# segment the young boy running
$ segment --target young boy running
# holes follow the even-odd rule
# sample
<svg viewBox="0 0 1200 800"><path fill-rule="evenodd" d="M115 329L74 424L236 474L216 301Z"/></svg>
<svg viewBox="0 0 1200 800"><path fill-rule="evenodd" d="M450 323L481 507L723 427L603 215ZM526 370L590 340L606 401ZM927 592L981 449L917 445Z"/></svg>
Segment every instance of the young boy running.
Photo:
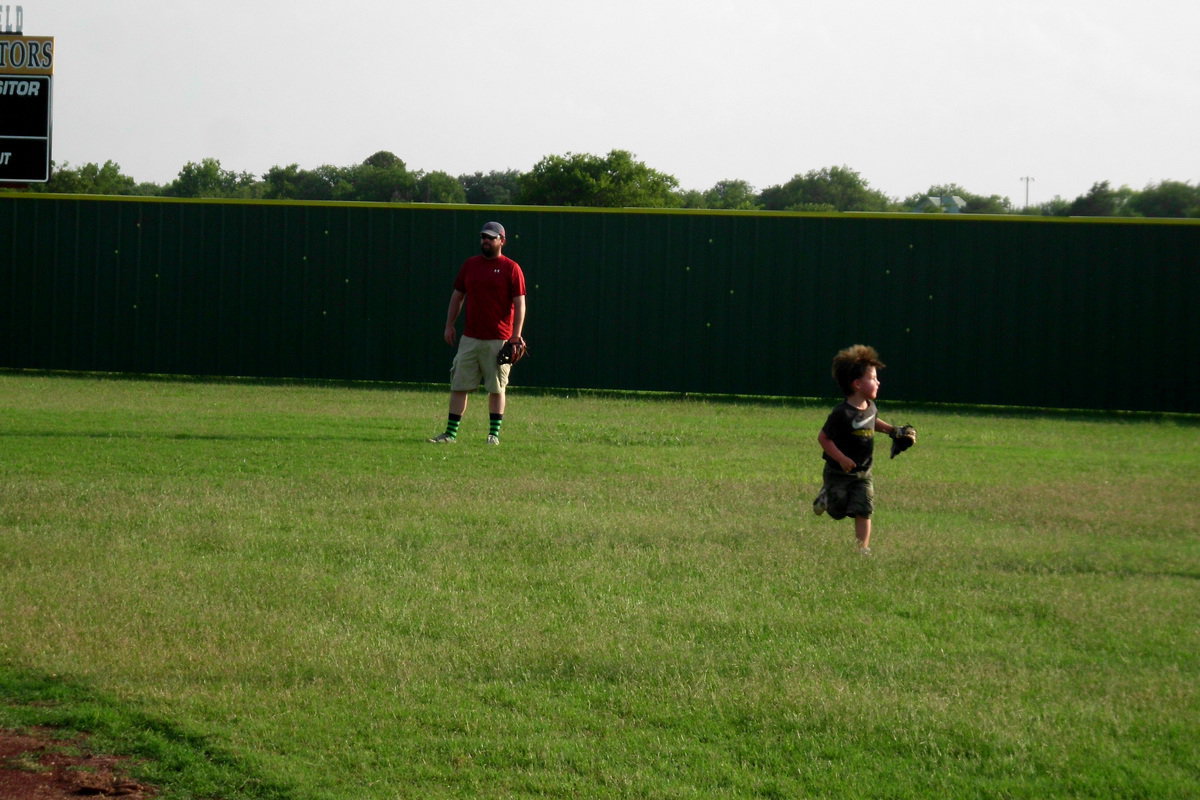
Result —
<svg viewBox="0 0 1200 800"><path fill-rule="evenodd" d="M823 486L813 505L814 513L819 515L827 510L831 518L840 520L848 516L855 520L855 533L859 553L870 556L871 519L874 508L874 492L872 471L875 430L896 438L897 428L879 418L875 402L881 383L877 374L884 366L874 348L864 345L854 345L837 353L833 360L832 373L846 400L832 410L818 436L824 459ZM914 442L917 434L911 432Z"/></svg>

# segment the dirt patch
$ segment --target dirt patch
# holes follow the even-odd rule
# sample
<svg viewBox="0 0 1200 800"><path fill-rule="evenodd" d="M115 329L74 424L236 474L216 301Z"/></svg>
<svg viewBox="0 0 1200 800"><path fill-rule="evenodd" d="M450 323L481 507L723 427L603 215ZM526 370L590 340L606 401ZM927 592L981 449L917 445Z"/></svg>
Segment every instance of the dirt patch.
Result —
<svg viewBox="0 0 1200 800"><path fill-rule="evenodd" d="M85 797L119 797L128 800L144 800L155 797L158 792L154 787L139 783L127 777L125 769L129 762L128 758L92 753L85 736L69 740L55 739L50 730L36 729L31 731L19 732L0 730L0 797L4 800L61 800Z"/></svg>

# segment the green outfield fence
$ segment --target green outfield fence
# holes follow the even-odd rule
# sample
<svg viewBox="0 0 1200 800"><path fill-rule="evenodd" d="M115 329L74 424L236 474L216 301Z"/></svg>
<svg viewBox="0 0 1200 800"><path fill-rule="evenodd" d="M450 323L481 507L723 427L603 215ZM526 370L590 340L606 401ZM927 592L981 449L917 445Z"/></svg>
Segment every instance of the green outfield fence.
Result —
<svg viewBox="0 0 1200 800"><path fill-rule="evenodd" d="M527 274L531 357L516 369L513 385L827 398L836 395L827 367L835 350L858 341L873 344L888 364L882 395L889 400L1198 413L1200 394L1193 359L1200 346L1192 308L1200 293L1200 222L1115 219L1068 220L1001 216L759 213L473 206L210 201L0 194L0 368L443 383L453 353L440 338L452 279L462 259L476 251L480 224L498 218L510 231L506 252L522 264Z"/></svg>

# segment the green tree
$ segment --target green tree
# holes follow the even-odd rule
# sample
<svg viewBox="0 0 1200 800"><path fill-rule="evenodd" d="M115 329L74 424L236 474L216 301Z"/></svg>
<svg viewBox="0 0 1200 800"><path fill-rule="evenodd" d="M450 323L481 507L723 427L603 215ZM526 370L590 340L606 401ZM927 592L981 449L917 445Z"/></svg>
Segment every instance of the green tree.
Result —
<svg viewBox="0 0 1200 800"><path fill-rule="evenodd" d="M1071 202L1056 194L1053 198L1040 204L1021 209L1019 213L1026 216L1052 216L1063 217L1067 216Z"/></svg>
<svg viewBox="0 0 1200 800"><path fill-rule="evenodd" d="M303 170L295 163L286 167L274 166L263 176L264 184L264 195L265 199L284 200L331 200L333 196L332 187L325 176L313 171Z"/></svg>
<svg viewBox="0 0 1200 800"><path fill-rule="evenodd" d="M164 195L164 187L152 182L140 182L135 185L129 194L133 196L151 197Z"/></svg>
<svg viewBox="0 0 1200 800"><path fill-rule="evenodd" d="M336 201L352 201L361 199L356 183L357 167L340 167L332 165L322 165L313 170L320 181L329 186L332 199Z"/></svg>
<svg viewBox="0 0 1200 800"><path fill-rule="evenodd" d="M1176 181L1164 181L1156 185L1147 186L1143 191L1134 194L1129 203L1129 207L1132 212L1145 217L1192 218L1200 217L1200 186L1193 186L1189 183Z"/></svg>
<svg viewBox="0 0 1200 800"><path fill-rule="evenodd" d="M479 172L469 175L461 175L458 179L465 191L466 203L507 205L515 203L520 190L520 172L515 170L502 171L493 171L486 174Z"/></svg>
<svg viewBox="0 0 1200 800"><path fill-rule="evenodd" d="M406 171L406 166L403 160L390 151L378 151L365 159L363 165L383 169L387 169L398 168Z"/></svg>
<svg viewBox="0 0 1200 800"><path fill-rule="evenodd" d="M966 203L961 213L982 214L1006 214L1014 212L1010 198L997 195L985 196L972 193L954 183L930 186L927 192L911 195L902 201L902 205L906 210L910 210L918 205L923 198L929 196L935 197L956 196L962 199Z"/></svg>
<svg viewBox="0 0 1200 800"><path fill-rule="evenodd" d="M262 192L256 190L256 182L253 175L245 172L239 173L223 169L218 159L207 158L199 162L188 162L181 170L176 179L163 188L163 194L170 197L214 198L250 197Z"/></svg>
<svg viewBox="0 0 1200 800"><path fill-rule="evenodd" d="M295 164L285 167L273 166L263 177L263 196L267 199L282 199L316 201L343 200L353 200L355 190L351 178L352 169L323 165L313 170L304 170Z"/></svg>
<svg viewBox="0 0 1200 800"><path fill-rule="evenodd" d="M286 199L320 201L404 202L412 200L416 190L416 178L408 172L403 161L390 152L380 151L359 164L349 167L322 165L313 170L304 170L295 164L284 167L275 166L264 175L264 196L269 199Z"/></svg>
<svg viewBox="0 0 1200 800"><path fill-rule="evenodd" d="M1133 194L1132 190L1127 187L1113 189L1108 180L1094 183L1089 192L1076 198L1067 208L1067 216L1123 216L1128 214L1128 204Z"/></svg>
<svg viewBox="0 0 1200 800"><path fill-rule="evenodd" d="M413 200L417 192L417 177L408 171L405 162L389 152L382 151L372 156L359 165L336 174L331 171L326 173L329 181L335 187L334 198L340 200L353 200L369 202L408 202ZM344 183L344 189L336 189Z"/></svg>
<svg viewBox="0 0 1200 800"><path fill-rule="evenodd" d="M707 201L703 192L693 189L677 192L675 196L675 206L682 209L705 209L709 208Z"/></svg>
<svg viewBox="0 0 1200 800"><path fill-rule="evenodd" d="M416 192L414 200L425 203L464 203L466 199L465 189L458 179L442 171L419 174L416 181Z"/></svg>
<svg viewBox="0 0 1200 800"><path fill-rule="evenodd" d="M40 185L45 192L59 193L118 195L128 195L134 193L135 183L133 178L122 174L119 165L109 159L101 166L90 162L73 170L65 161L61 168L56 168L53 164L49 181Z"/></svg>
<svg viewBox="0 0 1200 800"><path fill-rule="evenodd" d="M724 180L717 183L703 194L704 207L712 209L735 210L753 210L761 207L758 196L753 187L747 182L743 180Z"/></svg>
<svg viewBox="0 0 1200 800"><path fill-rule="evenodd" d="M813 170L803 175L796 174L787 184L766 188L759 197L761 205L769 210L816 211L887 211L893 206L892 202L886 195L869 187L868 183L855 171L845 166Z"/></svg>
<svg viewBox="0 0 1200 800"><path fill-rule="evenodd" d="M628 151L614 150L604 157L587 154L570 154L545 157L520 179L519 203L538 205L644 208L675 208L678 182L674 177L657 171L638 161Z"/></svg>

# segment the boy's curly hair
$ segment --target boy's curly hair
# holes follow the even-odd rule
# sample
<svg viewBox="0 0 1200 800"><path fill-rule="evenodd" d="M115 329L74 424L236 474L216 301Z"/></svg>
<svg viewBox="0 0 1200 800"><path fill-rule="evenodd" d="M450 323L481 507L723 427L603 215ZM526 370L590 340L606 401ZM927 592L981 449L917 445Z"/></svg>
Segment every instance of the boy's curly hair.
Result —
<svg viewBox="0 0 1200 800"><path fill-rule="evenodd" d="M832 375L845 397L854 393L853 382L862 377L868 367L884 368L885 364L881 361L877 352L873 347L860 344L855 344L840 351L833 357L832 368Z"/></svg>

